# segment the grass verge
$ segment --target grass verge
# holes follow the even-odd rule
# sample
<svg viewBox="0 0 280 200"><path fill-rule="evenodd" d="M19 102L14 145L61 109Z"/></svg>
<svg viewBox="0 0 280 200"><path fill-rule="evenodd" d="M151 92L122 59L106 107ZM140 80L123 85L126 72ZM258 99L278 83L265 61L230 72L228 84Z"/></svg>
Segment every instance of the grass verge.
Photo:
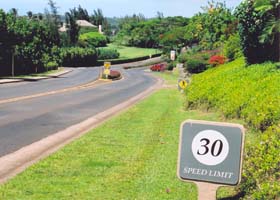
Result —
<svg viewBox="0 0 280 200"><path fill-rule="evenodd" d="M182 108L185 101L184 95L180 94L176 89L162 89L145 100L132 108L127 112L110 120L98 128L91 131L86 135L62 149L48 158L34 165L4 185L0 186L0 199L103 199L137 199L141 200L158 199L197 199L197 194L195 185L180 182L176 176L179 130L180 123L186 119L221 120L218 114L212 113L206 113L199 111L186 111Z"/></svg>

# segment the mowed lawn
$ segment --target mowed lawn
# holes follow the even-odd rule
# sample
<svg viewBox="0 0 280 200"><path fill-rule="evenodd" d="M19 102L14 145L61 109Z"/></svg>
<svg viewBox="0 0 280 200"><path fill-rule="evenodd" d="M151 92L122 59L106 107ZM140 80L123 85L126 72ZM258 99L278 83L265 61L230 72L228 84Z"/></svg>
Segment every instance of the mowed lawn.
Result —
<svg viewBox="0 0 280 200"><path fill-rule="evenodd" d="M107 47L102 47L105 48L115 49L120 53L120 57L117 59L125 59L141 57L145 56L149 56L151 53L152 55L155 54L162 52L161 51L157 49L146 48L128 47L115 44L111 43L112 44L108 44Z"/></svg>
<svg viewBox="0 0 280 200"><path fill-rule="evenodd" d="M47 199L75 199L79 200L84 199L104 200L105 199L135 199L139 200L186 199L190 200L197 199L197 191L194 185L179 181L176 175L179 131L180 123L186 119L221 120L217 114L209 113L204 113L200 111L188 111L184 110L184 103L185 95L179 93L176 88L169 88L160 90L145 100L130 109L126 112L110 120L101 126L91 131L86 135L62 149L48 158L34 165L4 185L0 186L0 199L26 199L30 200Z"/></svg>

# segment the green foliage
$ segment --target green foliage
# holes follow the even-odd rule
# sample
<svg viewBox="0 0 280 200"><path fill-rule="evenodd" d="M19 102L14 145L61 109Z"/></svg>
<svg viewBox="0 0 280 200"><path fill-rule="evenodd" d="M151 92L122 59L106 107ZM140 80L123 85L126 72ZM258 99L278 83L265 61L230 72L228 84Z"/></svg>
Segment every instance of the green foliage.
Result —
<svg viewBox="0 0 280 200"><path fill-rule="evenodd" d="M70 44L75 45L77 44L79 37L79 32L80 28L76 22L77 19L76 19L74 11L70 10L70 12L67 12L65 15L66 22L67 32L69 39Z"/></svg>
<svg viewBox="0 0 280 200"><path fill-rule="evenodd" d="M275 44L267 43L262 43L258 40L262 34L269 19L270 18L269 13L262 13L256 10L254 6L254 0L247 0L242 2L236 10L235 14L239 21L238 29L241 40L241 44L243 53L248 64L261 63L268 60L275 61L279 58L279 50L276 48L279 48L279 40L275 40Z"/></svg>
<svg viewBox="0 0 280 200"><path fill-rule="evenodd" d="M246 199L280 199L280 155L280 127L274 127L270 128L261 136L260 141L252 143L248 143L247 148L245 152L245 160L243 168L243 173L242 182L239 188L246 194Z"/></svg>
<svg viewBox="0 0 280 200"><path fill-rule="evenodd" d="M256 10L261 12L263 14L268 14L269 16L269 20L266 21L265 28L263 31L261 37L260 35L260 40L262 43L269 42L274 42L274 40L278 40L278 45L279 43L279 35L276 34L279 33L280 33L280 11L279 13L280 7L280 1L278 0L255 0L254 2L254 6Z"/></svg>
<svg viewBox="0 0 280 200"><path fill-rule="evenodd" d="M79 6L77 9L76 7L72 9L70 9L70 13L72 13L73 17L78 20L84 20L89 21L90 19L89 15L86 9L82 8L79 4Z"/></svg>
<svg viewBox="0 0 280 200"><path fill-rule="evenodd" d="M80 29L79 33L82 34L92 32L98 32L98 28L96 27L80 27Z"/></svg>
<svg viewBox="0 0 280 200"><path fill-rule="evenodd" d="M193 73L200 73L206 70L207 69L208 61L210 57L210 54L206 52L199 52L193 51L189 51L187 52L179 54L178 61L184 64L184 66L188 72Z"/></svg>
<svg viewBox="0 0 280 200"><path fill-rule="evenodd" d="M225 56L231 61L240 57L242 57L242 53L241 46L240 36L237 34L233 34L235 35L231 35L229 38L225 43L222 51Z"/></svg>
<svg viewBox="0 0 280 200"><path fill-rule="evenodd" d="M206 63L205 60L204 60L200 58L189 58L187 61L185 66L188 72L189 71L191 73L200 73L206 70L207 61Z"/></svg>
<svg viewBox="0 0 280 200"><path fill-rule="evenodd" d="M187 44L191 45L198 42L202 49L215 49L219 47L229 36L231 34L235 32L234 23L235 25L235 19L230 10L226 7L225 3L210 1L207 6L203 8L203 12L198 14L191 18L190 23L186 26L185 39Z"/></svg>
<svg viewBox="0 0 280 200"><path fill-rule="evenodd" d="M50 8L50 13L48 9L45 10L45 20L48 27L49 33L53 39L53 41L56 45L60 45L60 37L59 33L58 28L61 24L62 23L60 17L59 13L58 12L58 8L53 0L49 0L48 3L48 4Z"/></svg>
<svg viewBox="0 0 280 200"><path fill-rule="evenodd" d="M107 42L107 37L97 32L89 32L87 33L81 34L79 37L79 44L84 47L102 47L106 46Z"/></svg>
<svg viewBox="0 0 280 200"><path fill-rule="evenodd" d="M120 54L116 49L103 48L99 48L98 51L98 59L101 60L111 59L115 59L119 58Z"/></svg>
<svg viewBox="0 0 280 200"><path fill-rule="evenodd" d="M155 19L145 20L145 16L135 16L137 15L131 17L127 17L121 22L120 27L121 29L116 37L116 41L120 44L130 46L144 47L147 48L158 47L160 44L160 40L163 39L165 32L167 39L171 35L175 41L178 35L174 35L174 32L166 33L178 27L184 27L187 23L188 19L181 17L155 18ZM166 39L162 41L164 43L168 42Z"/></svg>
<svg viewBox="0 0 280 200"><path fill-rule="evenodd" d="M89 66L93 66L96 64L97 58L97 54L95 49L91 48L86 48L73 47L69 48L62 48L60 54L60 56L62 60L62 65L65 66L74 67Z"/></svg>
<svg viewBox="0 0 280 200"><path fill-rule="evenodd" d="M194 76L191 84L187 91L187 103L188 107L206 106L208 108L214 108L220 110L225 116L234 118L236 117L244 119L249 125L257 129L264 130L271 126L279 123L280 119L280 110L279 106L280 102L279 96L280 72L277 68L277 64L268 63L261 65L253 65L246 68L243 59L239 59L235 61L224 65L217 68L211 69L200 75Z"/></svg>
<svg viewBox="0 0 280 200"><path fill-rule="evenodd" d="M159 36L159 42L162 47L164 52L168 52L172 49L179 49L183 47L185 42L184 36L185 32L185 28L183 27L177 27Z"/></svg>

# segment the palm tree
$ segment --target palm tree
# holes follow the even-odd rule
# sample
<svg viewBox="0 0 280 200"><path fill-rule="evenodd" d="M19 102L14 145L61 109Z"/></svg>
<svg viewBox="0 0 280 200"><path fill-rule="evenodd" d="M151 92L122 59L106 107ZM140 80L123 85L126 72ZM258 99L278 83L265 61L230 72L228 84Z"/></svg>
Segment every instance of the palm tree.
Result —
<svg viewBox="0 0 280 200"><path fill-rule="evenodd" d="M279 39L280 27L280 1L278 0L255 0L255 1L254 5L256 10L258 11L263 15L267 15L269 18L265 25L265 28L261 36L260 37L260 41L261 43L265 43L268 42L273 43L275 39Z"/></svg>
<svg viewBox="0 0 280 200"><path fill-rule="evenodd" d="M274 48L274 53L273 60L278 61L280 61L280 0L255 0L255 1L254 5L256 10L260 12L260 13L269 17L269 20L266 22L265 27L263 31L261 36L259 38L261 43L265 43L270 42L272 45L273 50Z"/></svg>

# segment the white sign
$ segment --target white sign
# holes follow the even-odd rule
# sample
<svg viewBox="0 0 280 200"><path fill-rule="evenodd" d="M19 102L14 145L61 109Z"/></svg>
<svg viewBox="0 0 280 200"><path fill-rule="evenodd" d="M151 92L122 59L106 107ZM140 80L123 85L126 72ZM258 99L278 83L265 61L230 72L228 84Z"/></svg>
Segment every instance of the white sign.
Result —
<svg viewBox="0 0 280 200"><path fill-rule="evenodd" d="M205 130L200 132L194 137L194 138L192 142L192 151L193 155L196 159L198 161L203 164L210 166L218 165L219 164L223 162L227 157L229 150L229 145L227 140L220 132L213 130Z"/></svg>
<svg viewBox="0 0 280 200"><path fill-rule="evenodd" d="M173 62L175 60L176 56L176 51L174 50L173 49L170 53L170 58Z"/></svg>

